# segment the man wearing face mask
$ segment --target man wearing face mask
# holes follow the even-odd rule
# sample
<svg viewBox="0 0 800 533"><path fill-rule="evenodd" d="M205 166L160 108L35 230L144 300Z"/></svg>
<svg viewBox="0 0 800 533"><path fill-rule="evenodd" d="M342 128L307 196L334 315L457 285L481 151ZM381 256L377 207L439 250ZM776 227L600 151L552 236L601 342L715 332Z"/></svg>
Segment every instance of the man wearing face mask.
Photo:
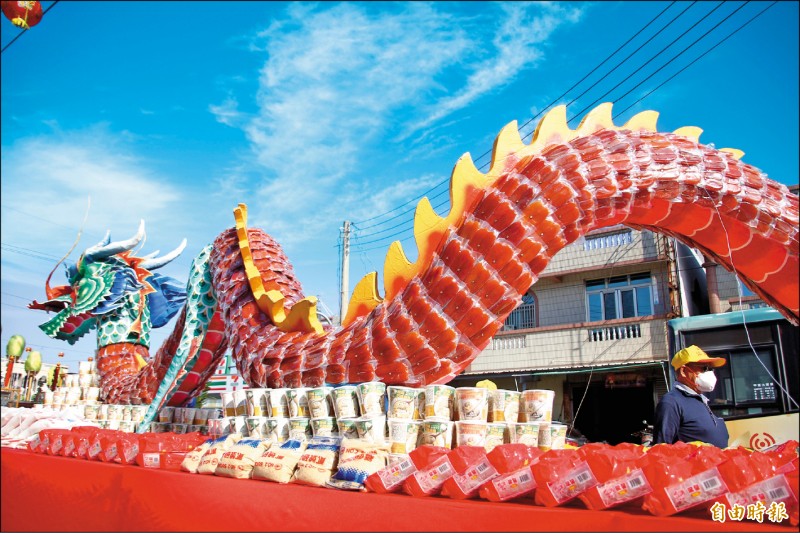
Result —
<svg viewBox="0 0 800 533"><path fill-rule="evenodd" d="M700 441L722 448L727 447L729 438L728 430L723 419L714 415L708 404L708 399L701 393L713 391L716 384L714 369L723 366L727 361L723 358L710 357L698 347L693 345L676 353L672 361L677 380L671 391L664 395L656 408L653 444Z"/></svg>

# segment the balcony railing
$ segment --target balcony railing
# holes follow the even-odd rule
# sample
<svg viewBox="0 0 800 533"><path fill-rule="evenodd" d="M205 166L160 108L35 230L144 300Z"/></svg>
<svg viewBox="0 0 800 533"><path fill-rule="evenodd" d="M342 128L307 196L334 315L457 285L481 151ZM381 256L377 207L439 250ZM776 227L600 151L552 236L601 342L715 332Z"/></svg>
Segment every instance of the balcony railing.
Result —
<svg viewBox="0 0 800 533"><path fill-rule="evenodd" d="M542 327L520 331L500 331L465 371L469 373L531 371L558 368L584 368L592 366L654 361L667 361L668 355L666 317L645 317L633 319L621 319L595 325L587 323Z"/></svg>
<svg viewBox="0 0 800 533"><path fill-rule="evenodd" d="M607 341L612 340L636 338L640 338L642 335L640 324L630 324L615 326L600 328L593 328L588 330L588 338L590 342Z"/></svg>

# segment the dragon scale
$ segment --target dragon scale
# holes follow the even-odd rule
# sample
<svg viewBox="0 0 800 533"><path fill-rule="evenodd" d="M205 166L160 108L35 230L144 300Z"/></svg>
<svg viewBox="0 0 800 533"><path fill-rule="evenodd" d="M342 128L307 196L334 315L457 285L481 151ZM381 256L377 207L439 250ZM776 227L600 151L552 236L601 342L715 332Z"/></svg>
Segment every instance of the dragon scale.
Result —
<svg viewBox="0 0 800 533"><path fill-rule="evenodd" d="M183 346L162 349L149 365L159 369L134 382L133 373L124 368L129 388L148 388L153 405L180 404L198 393L228 345L242 377L252 387L287 387L331 385L378 380L391 384L414 386L447 382L470 364L496 333L558 251L590 231L618 224L670 235L712 257L794 324L799 323L798 286L798 197L754 167L739 160L741 152L699 144L699 129L687 126L672 133L656 132L654 112L639 113L621 128L612 124L610 103L593 110L574 131L567 126L565 107L556 108L542 119L530 144L523 144L514 122L502 130L495 143L490 171L480 174L466 154L455 166L451 180L451 212L444 218L435 214L426 198L419 203L414 223L418 257L412 264L397 242L390 247L384 274L385 299L378 296L374 272L357 285L340 329L286 328L264 311L262 299L254 290L248 260L255 266L257 282L266 292L281 295L281 304L289 310L304 301L301 286L280 246L261 229L226 229L209 248L207 260L197 267L210 283L203 327L181 337ZM154 395L154 379L163 381Z"/></svg>

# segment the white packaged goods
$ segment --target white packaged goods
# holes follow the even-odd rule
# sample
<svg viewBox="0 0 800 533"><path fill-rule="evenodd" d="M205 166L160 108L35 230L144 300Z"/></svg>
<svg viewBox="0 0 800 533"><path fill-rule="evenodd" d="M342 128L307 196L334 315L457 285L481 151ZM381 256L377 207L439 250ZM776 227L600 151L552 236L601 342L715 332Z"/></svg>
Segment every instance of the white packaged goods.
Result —
<svg viewBox="0 0 800 533"><path fill-rule="evenodd" d="M2 447L26 448L27 442L37 436L42 429L69 429L76 426L100 426L94 421L86 421L83 415L84 407L71 407L64 410L56 410L49 407L44 406L32 408L20 408L2 407L2 411L0 432L2 436Z"/></svg>
<svg viewBox="0 0 800 533"><path fill-rule="evenodd" d="M316 486L323 486L331 479L333 472L337 465L338 456L341 439L337 437L316 437L311 439L305 451L301 456L291 480L293 482Z"/></svg>
<svg viewBox="0 0 800 533"><path fill-rule="evenodd" d="M364 490L364 480L370 475L386 467L389 449L389 443L383 444L368 443L358 439L344 439L341 444L337 471L326 484L331 487L350 490Z"/></svg>
<svg viewBox="0 0 800 533"><path fill-rule="evenodd" d="M262 452L261 456L255 460L251 478L284 483L288 483L291 479L298 462L308 443L303 440L291 440L291 439L277 446L272 446L269 450Z"/></svg>
<svg viewBox="0 0 800 533"><path fill-rule="evenodd" d="M266 451L271 447L273 441L261 439L242 439L225 451L220 460L215 471L215 475L240 479L246 479L251 477L253 468L256 460Z"/></svg>
<svg viewBox="0 0 800 533"><path fill-rule="evenodd" d="M214 441L214 439L209 439L187 453L180 466L180 470L191 473L197 473L198 468L204 455L208 450Z"/></svg>
<svg viewBox="0 0 800 533"><path fill-rule="evenodd" d="M241 435L237 434L228 434L214 440L209 448L202 457L200 464L197 469L197 473L202 474L214 474L217 466L224 452L241 439Z"/></svg>

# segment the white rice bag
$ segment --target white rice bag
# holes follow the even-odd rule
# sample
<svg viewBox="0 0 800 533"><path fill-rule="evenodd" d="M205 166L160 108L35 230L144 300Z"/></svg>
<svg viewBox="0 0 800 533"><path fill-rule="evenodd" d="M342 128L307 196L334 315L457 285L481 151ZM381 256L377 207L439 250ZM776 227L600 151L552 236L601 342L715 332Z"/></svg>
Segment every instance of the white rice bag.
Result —
<svg viewBox="0 0 800 533"><path fill-rule="evenodd" d="M252 473L252 478L285 483L289 482L300 458L305 450L308 443L304 440L299 440L291 439L278 446L273 446L268 450L263 452L255 461Z"/></svg>
<svg viewBox="0 0 800 533"><path fill-rule="evenodd" d="M202 474L214 474L221 458L224 452L241 439L241 435L235 433L222 436L214 440L204 454L197 469L197 473Z"/></svg>
<svg viewBox="0 0 800 533"><path fill-rule="evenodd" d="M208 439L187 453L180 466L180 470L191 473L196 473L204 455L214 442L214 439Z"/></svg>
<svg viewBox="0 0 800 533"><path fill-rule="evenodd" d="M330 480L337 463L341 437L315 437L310 440L306 449L299 461L291 480L297 483L318 486L323 486Z"/></svg>
<svg viewBox="0 0 800 533"><path fill-rule="evenodd" d="M256 459L260 458L263 452L267 451L272 444L271 440L252 438L247 438L239 441L224 452L215 471L215 475L240 479L246 479L251 477Z"/></svg>
<svg viewBox="0 0 800 533"><path fill-rule="evenodd" d="M358 439L344 439L341 444L339 455L338 470L326 484L330 487L349 490L360 490L365 491L364 482L368 476L386 467L391 443L373 443Z"/></svg>

